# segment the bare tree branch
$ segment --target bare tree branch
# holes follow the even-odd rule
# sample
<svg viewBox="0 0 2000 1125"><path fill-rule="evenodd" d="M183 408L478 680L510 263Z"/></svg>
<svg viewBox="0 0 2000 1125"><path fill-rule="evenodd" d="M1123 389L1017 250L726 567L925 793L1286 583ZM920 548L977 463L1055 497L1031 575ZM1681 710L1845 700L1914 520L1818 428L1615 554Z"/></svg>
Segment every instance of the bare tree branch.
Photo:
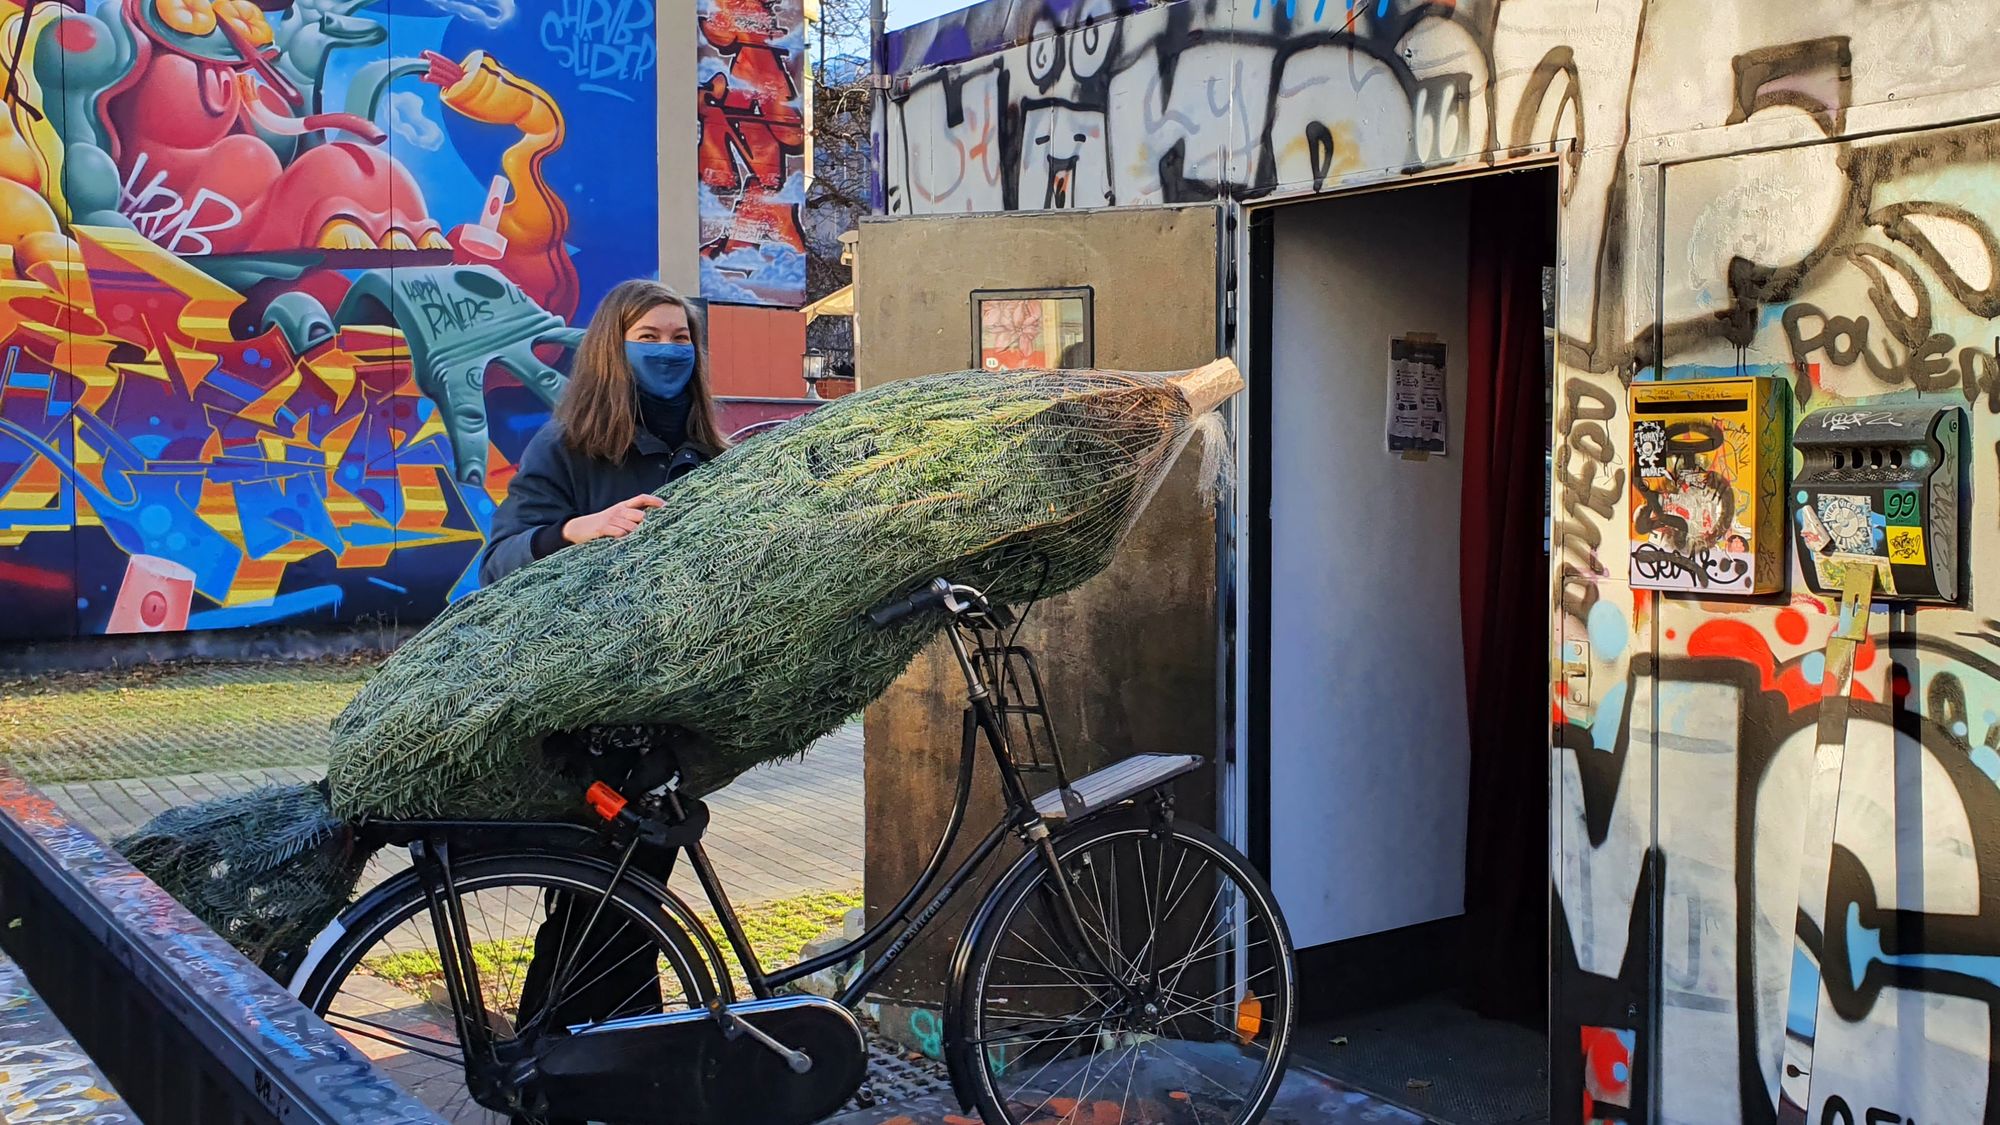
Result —
<svg viewBox="0 0 2000 1125"><path fill-rule="evenodd" d="M841 234L853 229L871 209L873 171L872 126L875 92L867 85L868 0L820 0L820 24L813 28L813 177L803 215L807 247L806 280L808 299L817 300L852 282L850 269L841 263ZM808 345L827 353L835 365L852 360L852 335L849 317L821 317L808 326Z"/></svg>

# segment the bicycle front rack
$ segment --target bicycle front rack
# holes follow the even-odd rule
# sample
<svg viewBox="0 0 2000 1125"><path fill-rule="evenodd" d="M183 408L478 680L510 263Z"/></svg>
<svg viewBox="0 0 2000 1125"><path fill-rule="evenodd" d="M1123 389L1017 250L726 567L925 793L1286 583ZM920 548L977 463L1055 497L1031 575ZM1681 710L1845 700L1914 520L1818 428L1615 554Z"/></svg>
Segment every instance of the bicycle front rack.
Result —
<svg viewBox="0 0 2000 1125"><path fill-rule="evenodd" d="M1016 769L1026 772L1052 773L1059 788L1068 789L1071 784L1047 705L1035 658L1027 648L999 640L996 632L981 631L974 656L984 677L996 692L996 709L1000 714L1007 752Z"/></svg>

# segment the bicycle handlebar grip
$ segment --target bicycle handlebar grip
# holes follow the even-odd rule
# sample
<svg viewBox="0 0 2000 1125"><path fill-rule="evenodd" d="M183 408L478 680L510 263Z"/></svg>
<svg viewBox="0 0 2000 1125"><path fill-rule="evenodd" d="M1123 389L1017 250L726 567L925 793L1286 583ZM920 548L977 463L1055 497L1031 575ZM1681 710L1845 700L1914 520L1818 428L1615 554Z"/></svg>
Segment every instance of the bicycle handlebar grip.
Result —
<svg viewBox="0 0 2000 1125"><path fill-rule="evenodd" d="M943 593L927 585L902 599L882 604L868 611L866 617L878 628L886 628L916 613L942 604Z"/></svg>

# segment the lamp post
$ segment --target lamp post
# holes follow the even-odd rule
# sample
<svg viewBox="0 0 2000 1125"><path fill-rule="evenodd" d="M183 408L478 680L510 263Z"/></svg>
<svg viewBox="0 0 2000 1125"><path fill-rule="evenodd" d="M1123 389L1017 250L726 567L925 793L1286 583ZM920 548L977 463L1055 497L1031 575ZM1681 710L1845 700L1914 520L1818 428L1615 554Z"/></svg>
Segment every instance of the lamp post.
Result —
<svg viewBox="0 0 2000 1125"><path fill-rule="evenodd" d="M802 357L802 376L807 386L806 399L820 399L817 387L819 381L826 377L827 356L817 348L806 350Z"/></svg>

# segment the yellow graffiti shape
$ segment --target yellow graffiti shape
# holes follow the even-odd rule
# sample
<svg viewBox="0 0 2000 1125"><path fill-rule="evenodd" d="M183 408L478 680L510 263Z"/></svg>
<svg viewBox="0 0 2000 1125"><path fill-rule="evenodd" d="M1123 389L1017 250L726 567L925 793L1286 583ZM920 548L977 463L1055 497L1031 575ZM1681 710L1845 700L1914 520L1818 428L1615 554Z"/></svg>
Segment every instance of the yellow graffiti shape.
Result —
<svg viewBox="0 0 2000 1125"><path fill-rule="evenodd" d="M0 65L13 85L13 94L0 117L0 247L8 251L9 260L0 266L0 277L41 276L46 283L56 286L61 266L75 261L75 246L61 230L68 211L61 195L61 140L43 109L44 95L34 76L35 45L44 29L62 15L63 5L42 4L29 16L15 0L0 0Z"/></svg>

